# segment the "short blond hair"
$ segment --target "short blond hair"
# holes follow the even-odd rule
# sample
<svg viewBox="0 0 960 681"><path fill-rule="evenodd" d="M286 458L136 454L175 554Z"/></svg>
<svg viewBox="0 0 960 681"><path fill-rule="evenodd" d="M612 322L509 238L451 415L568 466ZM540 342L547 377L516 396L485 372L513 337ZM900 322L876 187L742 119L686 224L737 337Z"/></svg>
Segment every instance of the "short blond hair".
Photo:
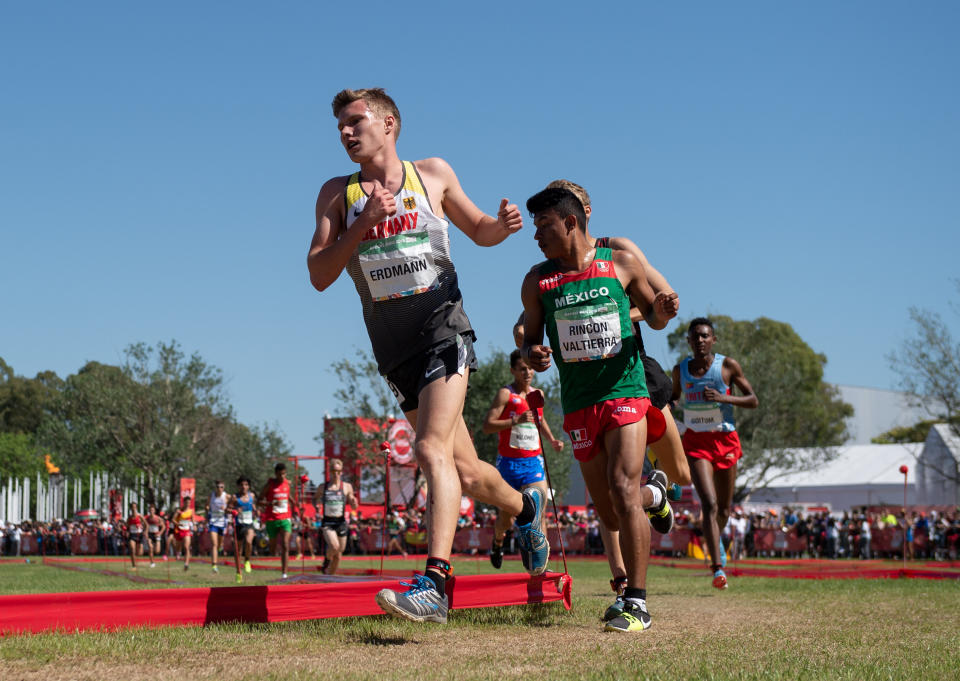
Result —
<svg viewBox="0 0 960 681"><path fill-rule="evenodd" d="M574 182L564 179L560 179L550 182L544 189L565 189L574 194L585 208L591 205L589 194L582 186Z"/></svg>
<svg viewBox="0 0 960 681"><path fill-rule="evenodd" d="M387 94L383 88L366 88L357 90L345 89L337 93L332 102L333 116L339 117L341 110L355 101L362 100L367 104L368 109L380 118L384 118L388 115L393 116L395 120L395 139L399 137L401 126L401 117L398 109L393 99Z"/></svg>

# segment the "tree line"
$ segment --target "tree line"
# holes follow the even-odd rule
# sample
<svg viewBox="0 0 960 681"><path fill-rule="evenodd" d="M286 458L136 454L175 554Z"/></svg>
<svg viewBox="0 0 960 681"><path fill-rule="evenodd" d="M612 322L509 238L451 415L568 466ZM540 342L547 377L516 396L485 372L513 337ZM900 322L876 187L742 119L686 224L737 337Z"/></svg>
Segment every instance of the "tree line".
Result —
<svg viewBox="0 0 960 681"><path fill-rule="evenodd" d="M19 375L0 357L0 476L7 478L47 474L42 457L48 453L64 475L84 480L90 472L107 472L123 486L132 487L143 475L147 500L151 503L178 495L180 477L195 477L198 491L211 489L214 479L232 480L242 474L260 482L270 476L274 460L290 454L290 447L279 430L265 425L240 424L225 394L222 371L206 362L199 354L185 355L176 340L151 346L139 342L126 348L119 366L92 361L64 379L47 370L30 379Z"/></svg>

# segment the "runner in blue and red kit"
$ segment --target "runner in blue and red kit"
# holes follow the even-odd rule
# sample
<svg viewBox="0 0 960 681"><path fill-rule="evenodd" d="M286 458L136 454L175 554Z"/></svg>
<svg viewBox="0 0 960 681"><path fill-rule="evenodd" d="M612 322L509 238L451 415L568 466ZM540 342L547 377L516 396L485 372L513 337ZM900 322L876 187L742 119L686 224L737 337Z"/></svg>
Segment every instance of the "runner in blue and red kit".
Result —
<svg viewBox="0 0 960 681"><path fill-rule="evenodd" d="M519 492L531 486L540 489L542 494L547 498L547 488L541 442L548 440L555 451L562 451L564 443L553 435L540 407L536 409L541 428L538 433L533 413L527 402L527 396L538 389L531 387L535 372L523 358L519 349L510 354L510 370L514 381L499 390L493 401L483 424L483 433L498 433L498 453L496 467L505 481ZM491 564L498 569L502 566L504 538L514 519L508 513L500 512L497 517L490 555Z"/></svg>
<svg viewBox="0 0 960 681"><path fill-rule="evenodd" d="M687 339L693 354L674 366L672 401L683 397L685 431L683 441L694 485L701 501L703 534L710 557L714 586L719 589L728 587L724 570L726 554L719 535L727 523L733 496L738 462L742 453L733 415L733 407L757 408L758 399L738 362L730 357L713 353L713 347L717 340L711 320L700 317L689 324ZM731 386L736 386L743 395L734 396Z"/></svg>

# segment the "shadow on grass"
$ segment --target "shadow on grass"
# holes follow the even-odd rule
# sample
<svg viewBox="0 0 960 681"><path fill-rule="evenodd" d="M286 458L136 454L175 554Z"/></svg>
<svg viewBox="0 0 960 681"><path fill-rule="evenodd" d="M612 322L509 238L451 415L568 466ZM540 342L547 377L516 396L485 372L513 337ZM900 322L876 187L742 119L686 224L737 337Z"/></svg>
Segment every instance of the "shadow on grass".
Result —
<svg viewBox="0 0 960 681"><path fill-rule="evenodd" d="M499 607L468 609L453 611L451 618L458 624L465 624L495 626L506 625L521 625L529 627L550 627L558 625L567 614L562 605L557 602L547 604L534 604L522 606Z"/></svg>
<svg viewBox="0 0 960 681"><path fill-rule="evenodd" d="M373 633L368 633L354 639L354 642L367 645L384 646L401 646L409 643L416 644L420 642L397 636L383 636Z"/></svg>

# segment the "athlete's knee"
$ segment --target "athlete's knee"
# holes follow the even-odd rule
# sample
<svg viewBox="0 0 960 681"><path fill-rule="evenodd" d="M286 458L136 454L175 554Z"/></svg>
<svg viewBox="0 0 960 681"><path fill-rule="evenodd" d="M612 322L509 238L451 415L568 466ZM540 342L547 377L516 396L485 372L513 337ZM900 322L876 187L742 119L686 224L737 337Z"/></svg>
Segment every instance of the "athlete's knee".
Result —
<svg viewBox="0 0 960 681"><path fill-rule="evenodd" d="M610 482L610 494L612 503L615 511L618 517L623 517L633 509L638 508L642 508L641 497L641 486L638 480L622 475L612 475Z"/></svg>
<svg viewBox="0 0 960 681"><path fill-rule="evenodd" d="M701 504L702 514L707 517L717 518L719 509L716 497L708 495L701 496Z"/></svg>
<svg viewBox="0 0 960 681"><path fill-rule="evenodd" d="M415 449L415 453L418 463L423 467L428 469L445 464L448 458L447 450L440 441L434 438L424 438L416 440Z"/></svg>
<svg viewBox="0 0 960 681"><path fill-rule="evenodd" d="M484 481L483 468L480 464L479 459L468 461L457 461L457 470L463 492L465 494L473 496Z"/></svg>

